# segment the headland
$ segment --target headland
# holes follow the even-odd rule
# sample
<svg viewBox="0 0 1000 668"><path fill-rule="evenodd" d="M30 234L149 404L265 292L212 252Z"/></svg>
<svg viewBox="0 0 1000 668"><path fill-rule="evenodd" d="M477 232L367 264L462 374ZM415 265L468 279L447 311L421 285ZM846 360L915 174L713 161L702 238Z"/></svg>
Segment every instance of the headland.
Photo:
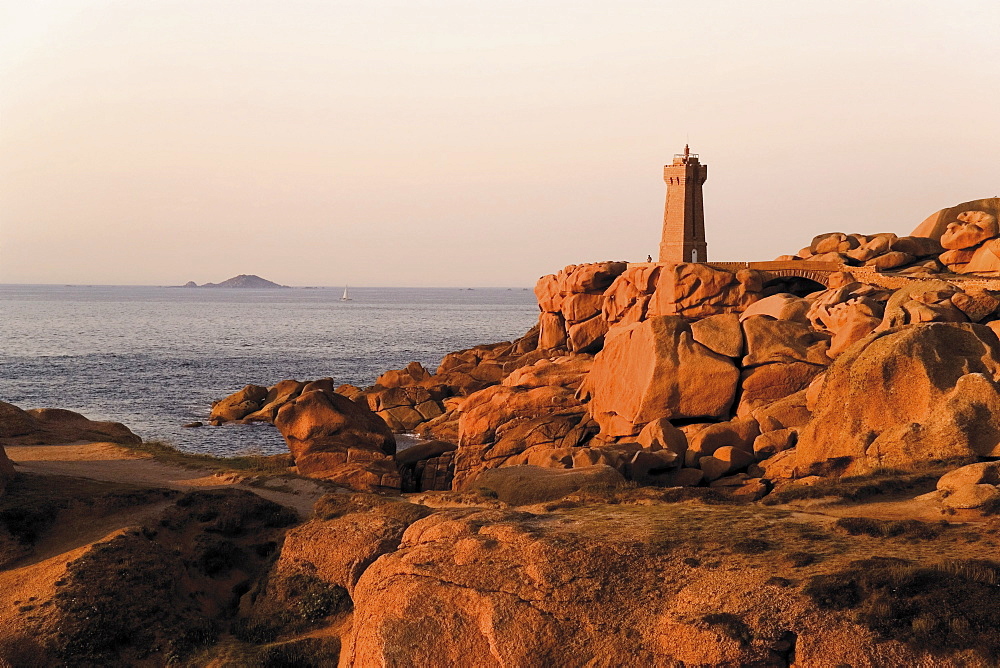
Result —
<svg viewBox="0 0 1000 668"><path fill-rule="evenodd" d="M269 387L249 385L212 406L211 424L270 422L285 437L289 454L240 462L191 456L139 440L126 427L52 409L27 411L2 403L0 530L6 597L0 653L10 663L253 665L533 665L989 666L1000 660L996 518L1000 504L1000 199L978 200L940 210L909 234L828 232L769 262L710 261L698 199L707 171L688 150L665 168L668 192L660 259L574 264L538 279L539 322L520 338L449 353L433 371L417 363L383 373L369 388L338 384L334 379L286 380ZM425 440L397 452L397 435L412 431Z"/></svg>

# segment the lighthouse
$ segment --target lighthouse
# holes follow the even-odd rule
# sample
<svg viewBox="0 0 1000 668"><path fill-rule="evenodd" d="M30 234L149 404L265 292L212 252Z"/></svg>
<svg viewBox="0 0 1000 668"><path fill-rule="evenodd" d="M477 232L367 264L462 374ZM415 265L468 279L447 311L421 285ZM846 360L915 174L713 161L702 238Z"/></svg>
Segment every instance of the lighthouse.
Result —
<svg viewBox="0 0 1000 668"><path fill-rule="evenodd" d="M672 164L664 166L663 177L667 187L661 243L659 253L659 262L707 262L707 247L705 237L702 186L707 179L707 165L701 164L698 155L690 152L689 146L685 144L684 153L675 155Z"/></svg>

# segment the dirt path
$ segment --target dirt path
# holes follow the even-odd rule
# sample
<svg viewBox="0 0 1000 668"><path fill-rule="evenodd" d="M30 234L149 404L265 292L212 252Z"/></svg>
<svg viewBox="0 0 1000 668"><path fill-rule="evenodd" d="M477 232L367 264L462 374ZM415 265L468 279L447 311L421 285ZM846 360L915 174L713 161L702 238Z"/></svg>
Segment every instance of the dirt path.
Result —
<svg viewBox="0 0 1000 668"><path fill-rule="evenodd" d="M284 478L268 481L265 486L243 484L244 477L233 473L222 473L161 463L148 456L111 443L74 443L61 445L29 446L6 446L6 452L19 472L76 477L125 484L189 491L198 488L236 487L250 491L275 502L294 508L302 518L308 517L316 500L326 493L326 489L318 483L300 478Z"/></svg>

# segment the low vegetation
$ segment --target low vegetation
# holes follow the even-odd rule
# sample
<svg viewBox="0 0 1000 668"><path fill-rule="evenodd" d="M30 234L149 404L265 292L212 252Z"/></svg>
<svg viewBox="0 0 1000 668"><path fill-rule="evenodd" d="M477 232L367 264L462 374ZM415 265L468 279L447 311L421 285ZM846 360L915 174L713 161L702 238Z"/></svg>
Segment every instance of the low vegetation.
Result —
<svg viewBox="0 0 1000 668"><path fill-rule="evenodd" d="M132 529L91 547L83 556L69 563L63 576L55 582L56 592L51 601L42 601L34 621L50 655L74 665L143 665L154 657L169 663L182 662L217 639L237 614L240 599L274 561L285 529L299 521L294 511L244 490L223 489L192 492L181 496L164 510L157 524L141 529ZM335 605L321 595L304 597L304 615L315 615Z"/></svg>
<svg viewBox="0 0 1000 668"><path fill-rule="evenodd" d="M107 665L125 654L140 660L156 655L180 660L197 647L215 639L215 626L188 600L177 591L177 584L185 577L181 558L162 548L139 531L119 536L90 550L85 556L69 564L66 576L55 597L57 620L54 631L55 653L77 665Z"/></svg>
<svg viewBox="0 0 1000 668"><path fill-rule="evenodd" d="M753 639L753 633L747 624L739 616L726 612L719 612L706 614L701 618L702 622L719 631L724 635L738 642L742 645L748 645Z"/></svg>
<svg viewBox="0 0 1000 668"><path fill-rule="evenodd" d="M371 493L352 493L336 492L323 495L314 505L313 512L315 518L322 520L330 520L354 513L369 512L378 515L399 519L409 524L431 513L430 509L424 506L412 503L396 498L383 496Z"/></svg>
<svg viewBox="0 0 1000 668"><path fill-rule="evenodd" d="M138 487L129 485L70 477L32 474L21 474L10 481L0 501L0 567L25 554L62 516L79 513L88 517L98 517L117 511L163 501L178 495L175 491Z"/></svg>
<svg viewBox="0 0 1000 668"><path fill-rule="evenodd" d="M916 540L930 540L938 537L949 525L946 520L935 524L912 519L904 520L887 520L864 517L842 517L835 522L835 526L851 535L863 535L878 538L890 538L901 537Z"/></svg>
<svg viewBox="0 0 1000 668"><path fill-rule="evenodd" d="M881 638L898 640L920 649L938 653L973 649L990 662L1000 660L1000 562L966 559L944 561L933 565L919 564L896 558L872 558L849 563L849 567L836 573L814 576L803 590L821 608L853 612L855 621L868 627Z"/></svg>
<svg viewBox="0 0 1000 668"><path fill-rule="evenodd" d="M175 505L165 511L159 523L163 527L177 531L194 522L199 524L199 530L230 536L241 536L260 528L284 528L296 523L299 519L293 510L246 491L228 489L190 492L178 499Z"/></svg>
<svg viewBox="0 0 1000 668"><path fill-rule="evenodd" d="M911 497L934 490L937 480L943 475L959 465L954 462L934 462L915 470L909 471L881 469L865 475L837 477L833 477L817 481L811 484L799 484L793 483L777 489L762 499L761 503L765 505L779 505L801 500L833 498L836 503L846 504L867 502L881 498L887 499L904 496Z"/></svg>
<svg viewBox="0 0 1000 668"><path fill-rule="evenodd" d="M247 616L239 618L233 623L231 631L236 638L245 643L261 645L273 642L283 635L303 632L331 616L352 609L352 602L346 590L340 586L331 584L311 574L297 573L287 577L274 579L268 589L268 599L260 599L254 610Z"/></svg>
<svg viewBox="0 0 1000 668"><path fill-rule="evenodd" d="M294 463L290 454L267 455L252 452L232 457L221 457L205 454L187 453L164 441L151 440L136 444L127 444L122 447L151 455L156 460L164 463L192 468L203 468L221 471L261 475L291 475L289 469Z"/></svg>

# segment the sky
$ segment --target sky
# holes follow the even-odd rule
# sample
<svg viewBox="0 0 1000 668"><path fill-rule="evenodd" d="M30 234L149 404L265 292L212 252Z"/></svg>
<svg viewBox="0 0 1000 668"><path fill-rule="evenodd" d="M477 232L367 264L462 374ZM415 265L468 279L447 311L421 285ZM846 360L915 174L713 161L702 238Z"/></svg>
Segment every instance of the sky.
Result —
<svg viewBox="0 0 1000 668"><path fill-rule="evenodd" d="M164 285L222 280L246 272L288 285L425 286L526 286L568 264L606 260L642 260L657 253L665 192L661 168L688 142L710 170L704 190L710 260L767 260L800 249L822 231L907 233L937 209L1000 194L1000 4L992 0L687 1L487 0L160 1L0 0L0 283Z"/></svg>

